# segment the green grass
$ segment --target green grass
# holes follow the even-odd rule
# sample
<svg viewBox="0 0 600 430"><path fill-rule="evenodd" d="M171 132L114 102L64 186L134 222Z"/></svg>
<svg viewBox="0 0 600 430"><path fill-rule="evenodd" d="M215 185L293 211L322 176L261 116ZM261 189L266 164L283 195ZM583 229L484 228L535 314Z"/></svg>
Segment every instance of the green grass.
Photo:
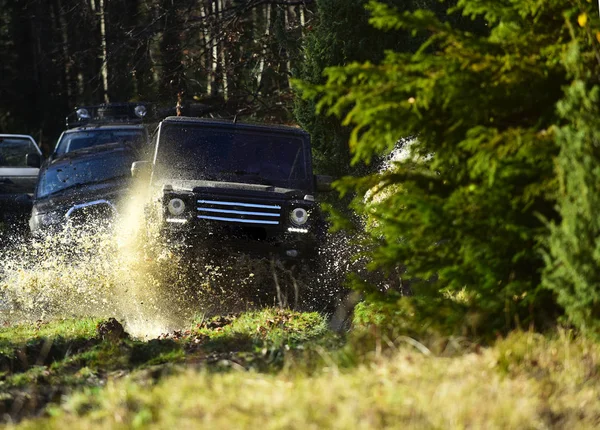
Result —
<svg viewBox="0 0 600 430"><path fill-rule="evenodd" d="M76 389L95 388L116 377L127 375L156 378L174 371L174 366L191 365L212 372L227 372L234 368L275 373L283 368L285 355L311 343L340 342L328 330L324 318L316 313L302 313L272 309L266 309L259 312L196 321L189 330L149 341L114 336L103 332L100 328L101 321L92 319L56 321L0 328L0 394L0 414L11 414L12 419L21 419L37 413L48 404L55 402L57 397L69 394ZM15 411L15 406L24 398L28 400Z"/></svg>
<svg viewBox="0 0 600 430"><path fill-rule="evenodd" d="M52 409L50 417L22 423L21 428L204 428L410 428L512 428L516 429L555 428L597 428L600 421L600 381L597 375L600 364L600 348L596 342L583 338L574 338L564 331L551 337L528 333L515 333L490 348L451 357L427 356L407 347L396 349L351 368L338 368L333 354L319 372L309 373L288 366L278 373L261 373L236 369L229 372L212 372L206 369L187 368L167 375L155 382L132 377L110 381L104 389L82 391L72 396L59 407Z"/></svg>
<svg viewBox="0 0 600 430"><path fill-rule="evenodd" d="M231 343L263 348L277 348L294 346L326 334L328 330L326 322L322 316L316 312L308 313L293 312L269 308L261 311L247 312L227 322L227 317L216 317L208 321L200 321L194 331L195 333L209 337L208 346L218 349L231 347Z"/></svg>
<svg viewBox="0 0 600 430"><path fill-rule="evenodd" d="M94 337L96 333L96 327L99 321L95 319L68 319L54 321L47 323L42 322L16 325L5 327L0 327L0 354L5 354L13 352L15 348L23 347L29 344L35 343L41 340L51 339L60 339L66 341L71 341L81 339L89 339Z"/></svg>
<svg viewBox="0 0 600 430"><path fill-rule="evenodd" d="M41 406L13 418L22 419L18 428L262 428L480 428L597 428L600 423L600 344L595 340L562 329L548 335L518 331L486 348L471 344L447 354L448 347L438 350L398 339L382 340L377 332L356 333L345 340L328 331L326 321L318 314L267 309L239 315L196 320L188 330L152 341L99 339L88 321L87 335L96 340L84 348L52 362L0 376L0 401L11 407L18 403L15 399L23 393L42 402L47 415L31 419L32 414L40 414ZM27 344L27 332L39 338L36 328L15 327L0 330L0 336L10 344ZM59 331L68 339L68 321L45 324L46 335L55 337ZM73 329L73 340L82 334ZM9 332L20 334L12 340ZM63 387L59 397L54 390Z"/></svg>

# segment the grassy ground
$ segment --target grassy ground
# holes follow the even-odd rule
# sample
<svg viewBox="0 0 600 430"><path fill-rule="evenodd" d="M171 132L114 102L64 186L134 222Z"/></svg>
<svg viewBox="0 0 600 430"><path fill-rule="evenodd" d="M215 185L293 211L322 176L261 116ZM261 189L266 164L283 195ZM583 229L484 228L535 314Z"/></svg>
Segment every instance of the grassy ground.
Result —
<svg viewBox="0 0 600 430"><path fill-rule="evenodd" d="M17 426L24 428L319 428L596 428L600 427L600 344L562 330L547 336L519 331L485 349L473 345L449 356L437 355L410 339L398 339L392 348L353 334L344 339L329 332L325 320L318 314L267 309L259 312L195 321L189 330L145 342L127 338L116 325L91 320L58 322L30 327L0 328L0 353L3 369L0 385L5 420L24 418ZM62 392L59 396L39 396L44 387Z"/></svg>
<svg viewBox="0 0 600 430"><path fill-rule="evenodd" d="M0 416L4 422L13 422L41 414L49 404L54 404L77 389L102 387L108 381L121 379L126 376L149 378L155 381L180 369L176 366L206 369L211 372L238 369L259 372L276 372L283 367L285 354L315 344L329 349L340 341L329 332L325 321L318 313L300 313L270 309L235 316L223 316L207 320L201 319L193 322L188 330L173 333L148 341L131 339L116 320L103 321L90 319L56 321L31 325L19 325L0 328Z"/></svg>

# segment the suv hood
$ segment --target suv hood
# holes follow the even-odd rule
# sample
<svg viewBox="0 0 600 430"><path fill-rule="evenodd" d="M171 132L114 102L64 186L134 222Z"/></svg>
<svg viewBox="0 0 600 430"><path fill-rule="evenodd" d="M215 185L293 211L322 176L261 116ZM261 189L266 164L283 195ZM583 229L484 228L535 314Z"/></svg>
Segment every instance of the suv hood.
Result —
<svg viewBox="0 0 600 430"><path fill-rule="evenodd" d="M272 198L303 199L307 193L301 190L297 189L279 187L268 185L244 183L219 181L199 180L179 180L168 182L173 188L173 191L184 191L198 193L238 194L243 193L248 193L254 195L261 195Z"/></svg>
<svg viewBox="0 0 600 430"><path fill-rule="evenodd" d="M128 189L129 181L117 181L115 182L93 185L83 188L78 188L55 195L38 199L33 203L39 213L43 213L48 211L61 210L75 205L103 199L116 203L125 195Z"/></svg>

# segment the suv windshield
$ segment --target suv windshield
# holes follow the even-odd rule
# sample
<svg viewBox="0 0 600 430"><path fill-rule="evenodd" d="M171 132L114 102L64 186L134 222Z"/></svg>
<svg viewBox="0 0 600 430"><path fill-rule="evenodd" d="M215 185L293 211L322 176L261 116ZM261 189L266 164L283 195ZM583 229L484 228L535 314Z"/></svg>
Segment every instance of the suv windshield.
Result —
<svg viewBox="0 0 600 430"><path fill-rule="evenodd" d="M110 129L94 129L64 133L61 139L58 143L55 150L55 154L59 155L81 149L109 143L132 143L134 147L139 149L143 147L146 142L146 134L144 130L140 129L130 129L126 130Z"/></svg>
<svg viewBox="0 0 600 430"><path fill-rule="evenodd" d="M304 140L300 136L278 132L265 132L250 130L227 130L216 128L174 125L164 124L161 129L156 162L155 178L163 178L189 180L201 179L263 184L294 188L301 188L300 184L308 179L305 153Z"/></svg>
<svg viewBox="0 0 600 430"><path fill-rule="evenodd" d="M26 155L30 153L38 153L34 144L29 138L15 137L0 137L0 167L27 167L26 159Z"/></svg>
<svg viewBox="0 0 600 430"><path fill-rule="evenodd" d="M124 177L131 178L130 168L136 158L132 153L120 151L116 151L109 154L101 156L97 156L74 161L69 160L50 166L40 177L37 190L37 197L44 197L64 190L89 184L105 182Z"/></svg>

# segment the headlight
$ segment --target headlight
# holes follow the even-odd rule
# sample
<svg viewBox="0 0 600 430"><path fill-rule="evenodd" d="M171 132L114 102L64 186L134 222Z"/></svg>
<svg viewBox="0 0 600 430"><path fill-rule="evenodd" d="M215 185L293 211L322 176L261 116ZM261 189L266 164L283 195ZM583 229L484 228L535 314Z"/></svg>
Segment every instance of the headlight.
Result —
<svg viewBox="0 0 600 430"><path fill-rule="evenodd" d="M293 225L297 226L301 226L305 224L307 222L308 218L308 214L306 210L302 208L294 208L290 213L290 220Z"/></svg>
<svg viewBox="0 0 600 430"><path fill-rule="evenodd" d="M168 210L171 215L177 216L181 215L184 211L185 209L185 204L182 200L178 198L174 198L169 201L168 206Z"/></svg>

